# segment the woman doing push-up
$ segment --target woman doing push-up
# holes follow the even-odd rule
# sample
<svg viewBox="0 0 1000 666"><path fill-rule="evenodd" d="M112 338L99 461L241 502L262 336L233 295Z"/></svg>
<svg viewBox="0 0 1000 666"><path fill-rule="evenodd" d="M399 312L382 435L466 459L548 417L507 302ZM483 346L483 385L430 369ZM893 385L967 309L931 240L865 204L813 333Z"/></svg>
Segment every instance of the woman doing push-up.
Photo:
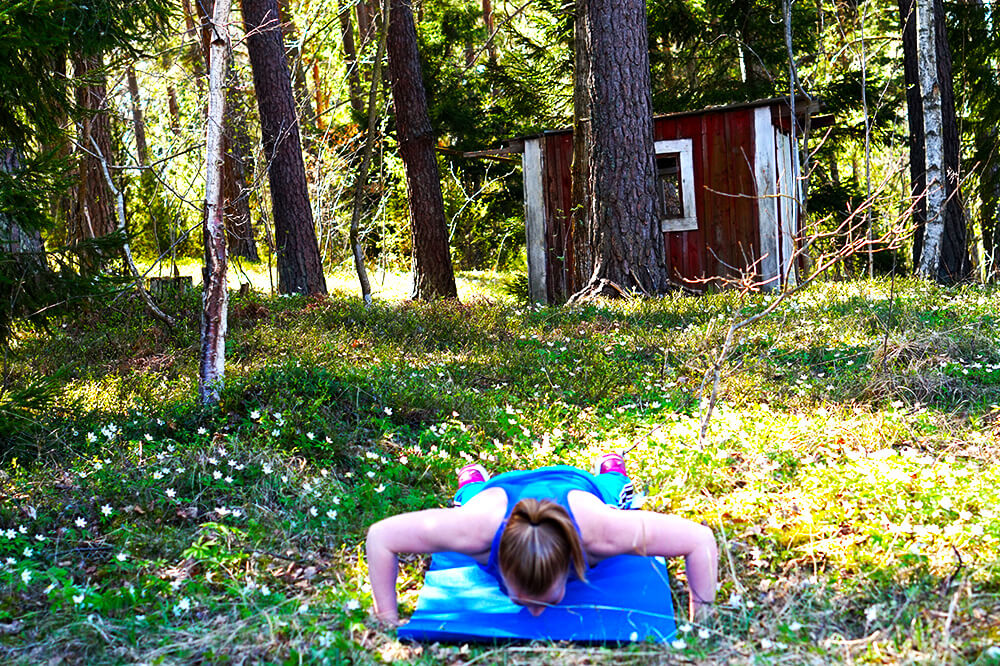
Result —
<svg viewBox="0 0 1000 666"><path fill-rule="evenodd" d="M453 508L428 509L389 517L372 525L368 531L367 552L369 575L377 619L398 626L396 583L399 553L430 553L450 551L468 555L495 576L501 589L517 604L526 607L534 617L563 599L567 580L574 576L586 582L588 569L611 557L623 554L671 557L684 556L689 589L689 614L692 620L703 614L715 597L718 551L711 529L678 516L629 509L632 485L626 475L622 456L613 452L597 459L593 474L564 465L501 474L491 479L481 465L469 465L459 471L459 488Z"/></svg>

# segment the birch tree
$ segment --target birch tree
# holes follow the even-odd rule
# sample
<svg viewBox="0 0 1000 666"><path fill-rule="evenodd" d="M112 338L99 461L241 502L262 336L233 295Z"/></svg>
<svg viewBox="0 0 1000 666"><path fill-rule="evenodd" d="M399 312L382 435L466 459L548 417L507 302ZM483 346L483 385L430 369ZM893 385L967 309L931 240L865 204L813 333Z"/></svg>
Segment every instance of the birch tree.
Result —
<svg viewBox="0 0 1000 666"><path fill-rule="evenodd" d="M937 75L937 58L935 34L934 0L917 0L917 26L918 68L923 110L926 178L926 218L923 245L918 271L925 278L936 279L940 260L944 226L944 209L946 198L944 171L944 153L942 135L943 121L941 103L941 93Z"/></svg>
<svg viewBox="0 0 1000 666"><path fill-rule="evenodd" d="M218 401L224 377L228 293L226 288L227 268L226 237L223 194L223 126L225 99L223 86L230 47L228 25L231 4L229 0L215 0L211 31L209 69L209 94L206 139L206 183L204 232L205 261L201 324L201 348L199 394L201 404L208 405Z"/></svg>

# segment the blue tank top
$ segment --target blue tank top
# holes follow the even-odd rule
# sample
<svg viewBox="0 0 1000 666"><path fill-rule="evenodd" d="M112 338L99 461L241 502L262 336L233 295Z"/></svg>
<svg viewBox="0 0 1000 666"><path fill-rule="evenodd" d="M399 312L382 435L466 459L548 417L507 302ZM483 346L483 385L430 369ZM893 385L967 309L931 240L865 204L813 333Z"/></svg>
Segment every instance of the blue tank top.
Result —
<svg viewBox="0 0 1000 666"><path fill-rule="evenodd" d="M493 538L488 563L481 566L498 580L502 590L506 593L502 578L499 574L498 565L498 550L501 536L515 505L522 499L529 498L551 500L563 507L567 512L579 535L580 529L568 504L568 493L573 490L581 490L593 494L607 502L606 494L593 475L577 468L565 465L557 465L526 471L516 471L500 474L480 486L477 490L476 494L490 488L498 487L503 489L507 496L507 506L504 518L501 522ZM575 570L571 567L570 576L575 578Z"/></svg>

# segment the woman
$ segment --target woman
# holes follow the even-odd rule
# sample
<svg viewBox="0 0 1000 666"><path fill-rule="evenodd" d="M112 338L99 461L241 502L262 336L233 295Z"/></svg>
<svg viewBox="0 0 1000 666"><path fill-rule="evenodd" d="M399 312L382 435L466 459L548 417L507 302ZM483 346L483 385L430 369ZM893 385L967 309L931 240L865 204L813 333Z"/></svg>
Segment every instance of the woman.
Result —
<svg viewBox="0 0 1000 666"><path fill-rule="evenodd" d="M623 554L670 557L684 556L689 588L689 617L693 620L705 612L715 597L718 553L711 529L681 517L645 511L624 510L618 506L627 506L631 487L621 454L605 454L595 464L594 475L565 465L502 474L492 479L480 465L468 465L459 472L459 489L454 508L424 510L397 515L375 523L368 531L367 554L370 580L377 618L394 626L399 624L395 586L399 553L457 552L470 556L494 576L513 602L527 608L534 617L562 600L568 578L575 576L585 581L587 569L610 557Z"/></svg>

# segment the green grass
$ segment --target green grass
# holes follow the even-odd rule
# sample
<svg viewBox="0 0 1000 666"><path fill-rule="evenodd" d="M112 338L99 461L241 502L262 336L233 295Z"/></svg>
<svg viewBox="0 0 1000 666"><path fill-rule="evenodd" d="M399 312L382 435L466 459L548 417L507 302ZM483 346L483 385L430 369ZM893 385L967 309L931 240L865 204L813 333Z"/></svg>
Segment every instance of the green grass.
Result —
<svg viewBox="0 0 1000 666"><path fill-rule="evenodd" d="M723 373L720 400L704 451L697 448L701 382L733 319L760 310L767 297L728 293L552 308L518 305L496 281L488 299L472 296L491 275L467 276L462 304L401 301L405 286L368 309L345 291L326 299L249 296L232 298L226 387L219 405L203 410L196 402L199 302L194 293L163 304L180 322L171 332L147 317L132 299L97 305L72 320L53 322L47 335L23 330L8 361L6 391L24 389L36 377L58 373L58 401L32 413L4 448L0 486L0 660L21 664L61 658L68 662L218 663L463 662L671 663L691 659L713 663L1000 663L1000 478L996 441L1000 433L1000 308L993 287L946 289L918 282L899 282L891 300L889 282L821 283L796 296L773 316L743 331ZM445 505L453 491L455 469L475 458L497 471L561 462L583 466L603 449L633 447L627 463L651 507L711 524L723 548L717 615L707 627L686 627L677 645L585 648L557 644L501 647L404 645L372 623L361 546L366 525L393 512ZM406 559L398 585L404 615L413 609L426 559ZM682 566L674 561L675 606L686 606Z"/></svg>

